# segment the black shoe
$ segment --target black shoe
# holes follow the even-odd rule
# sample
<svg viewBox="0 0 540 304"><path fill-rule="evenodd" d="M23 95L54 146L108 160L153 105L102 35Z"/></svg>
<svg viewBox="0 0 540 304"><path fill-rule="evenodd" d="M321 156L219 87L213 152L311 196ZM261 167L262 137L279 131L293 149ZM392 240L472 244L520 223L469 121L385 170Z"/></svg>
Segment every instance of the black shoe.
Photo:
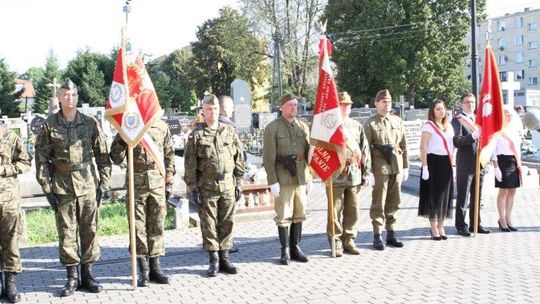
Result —
<svg viewBox="0 0 540 304"><path fill-rule="evenodd" d="M61 291L60 294L61 297L65 297L73 295L79 284L77 266L66 266L67 276L67 281Z"/></svg>
<svg viewBox="0 0 540 304"><path fill-rule="evenodd" d="M237 274L238 272L238 268L233 265L230 261L229 256L229 251L225 250L221 251L219 251L219 271L222 272L229 274Z"/></svg>
<svg viewBox="0 0 540 304"><path fill-rule="evenodd" d="M293 223L290 227L290 236L289 240L290 254L290 259L305 263L308 262L308 257L304 254L299 246L301 240L302 228L302 223Z"/></svg>
<svg viewBox="0 0 540 304"><path fill-rule="evenodd" d="M449 238L445 235L440 235L440 236L442 240L446 240Z"/></svg>
<svg viewBox="0 0 540 304"><path fill-rule="evenodd" d="M85 263L87 264L82 264L81 269L81 277L80 288L88 291L92 293L99 293L102 291L102 287L98 281L93 277L92 270L92 263Z"/></svg>
<svg viewBox="0 0 540 304"><path fill-rule="evenodd" d="M146 257L137 257L137 261L139 269L139 277L137 281L137 286L140 287L148 287L149 285L149 268L148 263Z"/></svg>
<svg viewBox="0 0 540 304"><path fill-rule="evenodd" d="M514 227L507 224L508 228L512 231L518 231L518 229Z"/></svg>
<svg viewBox="0 0 540 304"><path fill-rule="evenodd" d="M3 296L11 303L16 303L20 301L21 300L21 296L17 290L16 285L15 277L16 273L12 272L5 272L4 275L5 275L5 279Z"/></svg>
<svg viewBox="0 0 540 304"><path fill-rule="evenodd" d="M458 229L457 232L457 234L465 237L470 237L471 235L471 233L465 229Z"/></svg>
<svg viewBox="0 0 540 304"><path fill-rule="evenodd" d="M278 225L278 230L279 238L281 246L281 252L280 263L283 265L288 265L290 260L289 247L289 236L288 227L279 227Z"/></svg>
<svg viewBox="0 0 540 304"><path fill-rule="evenodd" d="M164 274L162 270L160 265L160 261L158 256L154 257L150 257L149 260L150 267L149 278L150 281L155 283L162 284L169 284L170 282L170 278L169 276Z"/></svg>
<svg viewBox="0 0 540 304"><path fill-rule="evenodd" d="M394 247L399 248L403 247L403 243L397 240L395 233L395 231L387 231L386 245Z"/></svg>
<svg viewBox="0 0 540 304"><path fill-rule="evenodd" d="M384 245L380 234L375 234L374 236L373 245L374 249L381 251L385 249L385 247Z"/></svg>
<svg viewBox="0 0 540 304"><path fill-rule="evenodd" d="M511 231L510 226L506 227L502 227L501 223L498 221L499 230L503 232L511 232L512 230Z"/></svg>
<svg viewBox="0 0 540 304"><path fill-rule="evenodd" d="M480 234L489 234L490 232L490 231L486 229L481 226L480 227L479 225L477 233L478 232ZM469 231L472 233L473 232L473 228L471 227L469 227Z"/></svg>
<svg viewBox="0 0 540 304"><path fill-rule="evenodd" d="M431 230L430 231L431 239L437 241L439 241L443 238L440 236L434 236Z"/></svg>
<svg viewBox="0 0 540 304"><path fill-rule="evenodd" d="M208 277L216 277L218 273L219 265L219 261L218 252L216 251L209 251L209 262Z"/></svg>

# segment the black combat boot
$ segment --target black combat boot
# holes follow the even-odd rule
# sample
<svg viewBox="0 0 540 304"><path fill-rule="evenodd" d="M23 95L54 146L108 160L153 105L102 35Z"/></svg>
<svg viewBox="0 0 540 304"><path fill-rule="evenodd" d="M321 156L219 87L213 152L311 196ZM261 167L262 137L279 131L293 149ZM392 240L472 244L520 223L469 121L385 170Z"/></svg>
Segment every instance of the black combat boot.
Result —
<svg viewBox="0 0 540 304"><path fill-rule="evenodd" d="M160 284L169 284L170 282L170 277L164 274L161 269L159 258L158 256L154 257L150 257L149 259L150 265L150 269L149 278L151 282L154 282Z"/></svg>
<svg viewBox="0 0 540 304"><path fill-rule="evenodd" d="M218 273L219 265L219 261L218 252L216 251L209 251L209 261L208 276L211 277L216 277Z"/></svg>
<svg viewBox="0 0 540 304"><path fill-rule="evenodd" d="M382 240L381 235L382 234L374 234L373 245L374 249L379 250L384 250L385 248L385 247Z"/></svg>
<svg viewBox="0 0 540 304"><path fill-rule="evenodd" d="M15 277L16 273L12 272L6 272L5 275L4 291L4 295L10 303L16 303L20 301L21 297L17 290L15 281Z"/></svg>
<svg viewBox="0 0 540 304"><path fill-rule="evenodd" d="M288 227L284 227L278 226L279 240L280 238L281 248L281 254L280 263L284 265L288 265L290 260L289 249L289 239L288 241L289 236Z"/></svg>
<svg viewBox="0 0 540 304"><path fill-rule="evenodd" d="M394 231L387 231L386 245L391 246L399 248L403 247L403 243L397 240L396 236Z"/></svg>
<svg viewBox="0 0 540 304"><path fill-rule="evenodd" d="M299 246L301 238L302 228L302 223L293 223L292 225L291 223L290 234L290 255L292 260L295 260L301 262L308 262L308 258L306 256L302 251Z"/></svg>
<svg viewBox="0 0 540 304"><path fill-rule="evenodd" d="M139 269L139 277L137 282L137 286L140 287L148 287L149 285L149 268L148 263L146 257L138 257L137 260L138 265Z"/></svg>
<svg viewBox="0 0 540 304"><path fill-rule="evenodd" d="M67 281L60 293L60 296L63 297L71 296L79 285L78 274L77 266L75 265L73 266L68 266L66 267L67 275Z"/></svg>
<svg viewBox="0 0 540 304"><path fill-rule="evenodd" d="M100 293L102 290L102 286L96 280L93 276L92 271L92 263L85 263L87 264L82 264L81 271L81 283L80 288L88 291L92 293Z"/></svg>
<svg viewBox="0 0 540 304"><path fill-rule="evenodd" d="M238 268L233 265L230 261L229 256L229 251L227 250L222 250L224 251L219 251L219 271L222 272L229 274L237 274L238 272Z"/></svg>

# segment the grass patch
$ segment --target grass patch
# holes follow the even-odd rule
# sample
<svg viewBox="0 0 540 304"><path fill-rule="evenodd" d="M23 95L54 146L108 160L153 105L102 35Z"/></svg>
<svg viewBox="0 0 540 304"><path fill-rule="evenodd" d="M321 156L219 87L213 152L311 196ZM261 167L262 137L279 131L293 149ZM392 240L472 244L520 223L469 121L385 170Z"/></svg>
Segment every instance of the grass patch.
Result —
<svg viewBox="0 0 540 304"><path fill-rule="evenodd" d="M28 234L28 240L30 245L34 245L53 242L58 240L54 211L50 209L42 209L29 212L26 215ZM106 236L128 234L129 229L126 205L124 201L116 201L114 202L102 204L100 208L100 215L98 227L99 231L98 236ZM174 210L168 207L165 222L165 229L169 230L174 228L173 223Z"/></svg>

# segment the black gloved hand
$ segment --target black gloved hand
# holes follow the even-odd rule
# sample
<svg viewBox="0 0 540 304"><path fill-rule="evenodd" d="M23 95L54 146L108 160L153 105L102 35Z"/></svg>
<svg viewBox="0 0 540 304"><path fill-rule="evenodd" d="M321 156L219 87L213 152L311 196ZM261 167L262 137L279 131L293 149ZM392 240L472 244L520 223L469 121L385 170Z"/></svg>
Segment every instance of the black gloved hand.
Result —
<svg viewBox="0 0 540 304"><path fill-rule="evenodd" d="M59 201L55 193L46 193L46 197L48 201L48 202L52 208L55 212L58 212L59 202Z"/></svg>
<svg viewBox="0 0 540 304"><path fill-rule="evenodd" d="M172 193L172 185L166 185L165 190L165 195L166 201L169 201L170 197Z"/></svg>
<svg viewBox="0 0 540 304"><path fill-rule="evenodd" d="M242 191L240 187L241 186L236 186L235 189L235 201L237 202L241 199Z"/></svg>

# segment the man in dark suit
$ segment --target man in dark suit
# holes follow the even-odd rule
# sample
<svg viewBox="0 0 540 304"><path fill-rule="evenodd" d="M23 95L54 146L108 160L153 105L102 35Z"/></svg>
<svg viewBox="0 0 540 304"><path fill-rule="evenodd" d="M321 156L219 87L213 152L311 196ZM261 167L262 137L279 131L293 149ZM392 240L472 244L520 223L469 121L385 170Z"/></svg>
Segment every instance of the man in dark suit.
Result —
<svg viewBox="0 0 540 304"><path fill-rule="evenodd" d="M451 123L455 134L453 138L454 145L457 149L456 163L457 183L457 193L455 213L455 225L458 234L463 236L468 237L473 230L474 212L474 207L476 168L476 160L477 140L480 134L480 129L475 126L474 121L474 112L476 101L475 96L471 93L466 93L461 98L461 104L462 112L457 115L453 118ZM478 221L478 233L487 234L490 232L480 225L480 215ZM465 217L467 212L467 200L469 203L469 223L470 227L468 227L465 221ZM483 170L480 171L480 192L479 196L481 200L483 177ZM466 199L469 194L469 200Z"/></svg>

